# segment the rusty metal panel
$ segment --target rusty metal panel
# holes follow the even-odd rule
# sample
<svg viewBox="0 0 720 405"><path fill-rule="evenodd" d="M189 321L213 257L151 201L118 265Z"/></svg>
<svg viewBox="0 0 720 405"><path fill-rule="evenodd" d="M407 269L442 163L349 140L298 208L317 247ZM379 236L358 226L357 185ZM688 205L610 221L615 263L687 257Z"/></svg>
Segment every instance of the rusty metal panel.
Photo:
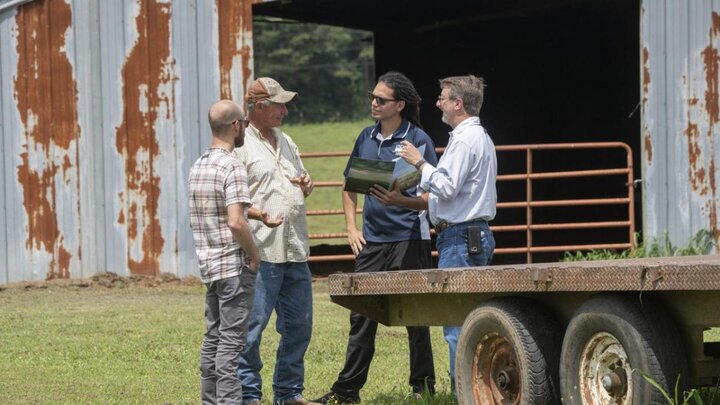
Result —
<svg viewBox="0 0 720 405"><path fill-rule="evenodd" d="M81 136L78 153L78 164L81 175L81 186L79 192L81 216L80 221L80 236L81 256L79 273L71 276L88 276L105 269L104 255L105 247L105 223L103 189L103 175L104 171L103 160L102 110L101 74L100 37L99 4L95 2L78 2L73 4L73 40L67 45L75 58L71 62L76 73L78 93L77 106L80 131L87 136Z"/></svg>
<svg viewBox="0 0 720 405"><path fill-rule="evenodd" d="M208 106L222 95L240 100L252 73L251 1L146 0L94 1L38 0L5 9L0 14L0 110L3 154L0 163L2 193L0 219L0 283L23 280L88 276L106 270L125 275L170 272L183 276L198 272L187 216L187 174L192 163L211 140L205 119Z"/></svg>
<svg viewBox="0 0 720 405"><path fill-rule="evenodd" d="M704 229L712 232L716 241L720 241L719 207L717 165L720 161L720 137L718 131L720 108L718 85L720 66L720 3L716 1L679 2L671 0L653 1L642 2L641 19L641 74L643 194L643 210L645 235L656 237L668 229L672 244L683 245L697 232Z"/></svg>
<svg viewBox="0 0 720 405"><path fill-rule="evenodd" d="M142 0L125 8L125 41L124 58L120 71L121 119L115 122L115 151L110 152L120 157L121 162L120 181L114 184L121 207L115 215L117 226L126 245L125 255L130 273L152 275L160 273L161 257L172 238L162 226L160 220L160 203L171 190L160 186L165 179L175 171L166 172L165 164L170 162L169 156L174 158L174 150L161 149L160 139L172 139L174 115L174 60L170 50L171 6L169 2L160 3L155 1Z"/></svg>
<svg viewBox="0 0 720 405"><path fill-rule="evenodd" d="M218 64L202 62L217 59L217 31L215 27L216 14L213 7L204 6L205 1L189 1L187 7L175 7L173 11L173 51L176 61L176 73L180 78L176 84L176 129L186 136L176 137L176 151L178 164L176 168L177 210L177 235L175 243L178 247L176 260L179 274L195 274L198 268L192 237L187 220L188 205L186 180L190 165L203 149L210 134L205 121L205 106L209 106L219 95L218 86L206 85L204 83L219 83ZM184 44L213 44L213 46L188 46ZM185 29L195 25L197 29Z"/></svg>
<svg viewBox="0 0 720 405"><path fill-rule="evenodd" d="M123 22L127 18L117 18L124 15L125 4L119 1L101 3L99 14L100 35L101 87L99 92L102 96L101 107L101 123L99 128L102 140L102 169L97 175L102 176L97 183L100 187L98 191L104 204L102 215L104 219L104 228L98 230L105 235L104 245L96 247L104 252L105 258L103 265L105 271L112 271L122 274L127 267L127 243L122 234L117 218L122 206L120 199L122 191L119 186L122 178L123 168L115 150L113 146L115 135L113 129L122 119L122 104L120 72L125 53L124 44L124 27Z"/></svg>
<svg viewBox="0 0 720 405"><path fill-rule="evenodd" d="M21 161L14 166L15 184L19 186L19 199L5 203L23 210L13 209L12 217L24 215L24 225L11 228L19 233L12 238L10 254L24 252L24 261L32 263L30 278L66 278L79 265L79 212L78 200L79 176L77 164L77 144L80 136L76 106L77 92L74 74L67 51L67 42L72 35L69 29L72 23L70 5L63 2L46 1L29 3L19 8L14 16L14 38L17 60L12 85L14 102L20 123L15 132L7 134L16 140L12 154ZM12 178L7 172L6 179ZM10 280L16 278L11 273Z"/></svg>

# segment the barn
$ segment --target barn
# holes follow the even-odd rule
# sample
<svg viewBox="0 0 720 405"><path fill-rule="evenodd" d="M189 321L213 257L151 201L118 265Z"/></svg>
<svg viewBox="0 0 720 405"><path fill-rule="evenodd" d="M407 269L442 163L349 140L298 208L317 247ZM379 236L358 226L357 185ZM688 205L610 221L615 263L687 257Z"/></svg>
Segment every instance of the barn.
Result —
<svg viewBox="0 0 720 405"><path fill-rule="evenodd" d="M113 2L69 0L0 0L0 207L0 284L23 280L84 277L107 270L124 275L174 273L181 276L196 273L196 261L187 218L186 173L210 135L205 123L205 108L220 97L240 99L253 74L252 16L276 17L368 30L374 34L376 73L397 69L412 77L425 100L422 109L426 128L440 146L447 140L447 128L432 118L438 77L472 73L484 76L489 86L481 118L498 145L606 142L623 142L633 151L630 166L634 204L626 215L635 228L652 237L667 231L673 244L683 244L700 230L710 230L716 242L720 239L717 162L720 158L718 77L720 70L720 3L715 1L631 0L448 0L443 2L424 0L291 0L269 1L245 0L125 0ZM602 154L586 155L572 151L558 158L537 161L538 169L553 169L559 160L581 168L589 160L616 160ZM612 198L614 188L585 181L577 188L593 188ZM587 206L572 209L600 216L604 210ZM613 231L628 240L626 228ZM508 158L505 168L521 164ZM510 227L515 219L510 214L505 220Z"/></svg>

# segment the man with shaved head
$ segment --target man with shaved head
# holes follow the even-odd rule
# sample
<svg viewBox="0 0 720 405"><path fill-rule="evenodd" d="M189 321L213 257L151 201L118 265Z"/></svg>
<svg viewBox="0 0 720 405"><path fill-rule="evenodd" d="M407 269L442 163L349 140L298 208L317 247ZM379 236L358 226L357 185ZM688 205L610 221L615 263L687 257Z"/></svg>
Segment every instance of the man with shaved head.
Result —
<svg viewBox="0 0 720 405"><path fill-rule="evenodd" d="M207 114L213 137L210 146L193 165L190 171L188 184L190 221L202 280L206 285L205 310L206 329L200 351L201 387L202 404L239 404L242 400L242 386L236 375L237 363L247 338L248 318L253 299L256 274L260 263L260 255L247 221L248 210L251 204L248 189L246 170L233 153L236 144L242 144L247 121L239 104L229 100L222 100L213 104Z"/></svg>

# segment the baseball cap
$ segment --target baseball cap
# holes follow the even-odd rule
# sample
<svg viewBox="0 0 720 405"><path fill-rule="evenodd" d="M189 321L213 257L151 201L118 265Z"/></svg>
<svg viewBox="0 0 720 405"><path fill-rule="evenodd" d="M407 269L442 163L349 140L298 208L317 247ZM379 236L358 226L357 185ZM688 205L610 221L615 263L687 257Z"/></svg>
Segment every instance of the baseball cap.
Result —
<svg viewBox="0 0 720 405"><path fill-rule="evenodd" d="M267 100L277 103L286 103L292 100L298 93L295 92L284 90L276 80L268 77L261 77L251 82L248 89L247 98L247 102Z"/></svg>

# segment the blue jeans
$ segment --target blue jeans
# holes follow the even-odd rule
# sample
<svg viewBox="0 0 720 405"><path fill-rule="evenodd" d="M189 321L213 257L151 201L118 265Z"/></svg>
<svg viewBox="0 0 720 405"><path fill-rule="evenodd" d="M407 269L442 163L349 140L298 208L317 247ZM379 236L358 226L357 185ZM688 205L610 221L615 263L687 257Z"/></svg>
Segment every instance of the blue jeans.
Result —
<svg viewBox="0 0 720 405"><path fill-rule="evenodd" d="M277 315L276 330L281 336L276 355L276 361L273 380L273 390L275 404L301 396L304 389L304 356L310 342L312 327L312 279L307 263L271 263L262 261L257 277L253 305L250 315L248 342L241 356L237 372L243 388L243 402L262 398L262 382L260 374L263 365L260 355L261 336L274 309Z"/></svg>
<svg viewBox="0 0 720 405"><path fill-rule="evenodd" d="M457 224L446 229L436 238L436 246L439 253L438 268L448 268L485 266L491 262L495 246L494 238L487 222L483 220L476 220ZM443 326L444 336L449 348L449 370L453 390L455 377L455 354L461 326ZM482 251L474 254L468 252L467 228L471 226L480 226L482 233L481 241Z"/></svg>

